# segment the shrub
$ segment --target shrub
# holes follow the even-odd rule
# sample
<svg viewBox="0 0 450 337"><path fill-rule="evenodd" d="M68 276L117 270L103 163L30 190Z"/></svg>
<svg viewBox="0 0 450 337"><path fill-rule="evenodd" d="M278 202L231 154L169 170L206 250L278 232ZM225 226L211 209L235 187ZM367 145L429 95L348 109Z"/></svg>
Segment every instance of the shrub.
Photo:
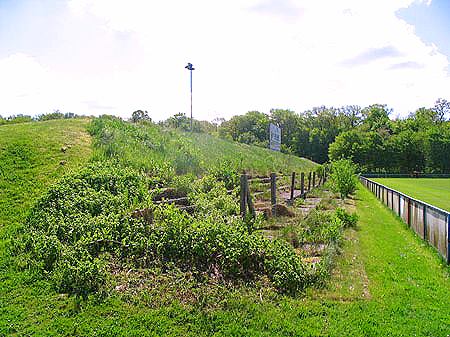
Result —
<svg viewBox="0 0 450 337"><path fill-rule="evenodd" d="M358 219L358 215L355 213L351 214L346 211L345 209L341 208L337 208L335 212L336 216L343 222L345 228L352 227L356 227Z"/></svg>
<svg viewBox="0 0 450 337"><path fill-rule="evenodd" d="M168 261L184 268L225 278L249 279L266 274L281 291L295 292L305 287L309 281L304 265L291 246L279 241L273 242L248 229L248 224L237 215L237 201L227 193L224 182L217 182L213 176L206 176L192 184L189 200L195 205L197 210L194 216L178 209L173 205L153 206L148 191L153 180L133 169L122 167L115 162L102 162L91 164L77 173L66 177L52 187L33 207L27 219L24 248L31 258L28 264L52 280L56 289L83 298L103 287L107 276L107 269L110 257L116 263L131 267L166 266ZM151 218L134 218L131 211L150 206Z"/></svg>
<svg viewBox="0 0 450 337"><path fill-rule="evenodd" d="M355 172L355 167L353 163L349 160L342 159L331 163L331 173L330 178L333 189L335 192L339 192L342 199L346 198L349 194L353 193L356 189L357 184L357 180Z"/></svg>

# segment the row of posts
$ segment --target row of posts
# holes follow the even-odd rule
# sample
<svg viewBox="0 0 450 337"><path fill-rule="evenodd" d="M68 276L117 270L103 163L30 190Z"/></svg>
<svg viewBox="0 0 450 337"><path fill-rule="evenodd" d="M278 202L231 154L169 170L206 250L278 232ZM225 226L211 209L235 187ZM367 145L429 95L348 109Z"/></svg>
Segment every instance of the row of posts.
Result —
<svg viewBox="0 0 450 337"><path fill-rule="evenodd" d="M248 211L254 218L255 214L255 209L250 192L248 176L245 173L241 175L240 182L240 213L244 218ZM312 184L312 188L316 187L316 172L309 172L307 179L308 181L307 190L305 184L305 173L301 171L300 178L300 195L296 196L295 193L296 173L292 171L290 190L290 197L289 202L293 202L296 197L306 198L306 192L310 192ZM275 173L270 173L270 190L272 213L276 216L276 209L275 205L277 204L276 185L277 177ZM319 177L318 186L325 183L326 179L326 173Z"/></svg>

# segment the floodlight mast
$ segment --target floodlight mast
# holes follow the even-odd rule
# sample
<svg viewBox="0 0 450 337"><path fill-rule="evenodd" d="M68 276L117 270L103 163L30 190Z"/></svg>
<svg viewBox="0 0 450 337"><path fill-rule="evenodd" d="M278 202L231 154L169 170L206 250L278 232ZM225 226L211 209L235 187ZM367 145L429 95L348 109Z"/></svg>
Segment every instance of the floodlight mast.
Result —
<svg viewBox="0 0 450 337"><path fill-rule="evenodd" d="M193 121L192 104L192 71L195 70L195 69L191 63L189 63L184 67L190 71L190 113L191 111L190 127L191 133L193 130Z"/></svg>

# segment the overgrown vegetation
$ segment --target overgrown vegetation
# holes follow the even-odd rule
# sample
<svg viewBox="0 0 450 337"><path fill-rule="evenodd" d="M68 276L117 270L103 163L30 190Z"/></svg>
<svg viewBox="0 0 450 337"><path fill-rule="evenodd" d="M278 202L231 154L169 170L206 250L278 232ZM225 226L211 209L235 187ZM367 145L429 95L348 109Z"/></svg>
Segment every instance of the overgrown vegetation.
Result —
<svg viewBox="0 0 450 337"><path fill-rule="evenodd" d="M330 183L334 191L339 193L342 199L346 198L356 190L357 183L358 183L356 175L355 168L354 164L349 160L342 159L331 163Z"/></svg>
<svg viewBox="0 0 450 337"><path fill-rule="evenodd" d="M201 284L187 272L160 273L159 269L144 271L132 268L114 272L117 289L101 301L96 297L91 298L78 310L74 310L73 300L62 294L56 293L49 282L40 279L30 270L19 270L8 249L8 243L18 238L15 228L22 227L30 207L48 190L49 184L85 164L90 156L89 138L83 131L86 120L60 120L41 123L10 125L0 128L0 186L0 335L10 336L19 335L123 336L170 335L199 336L223 335L228 336L290 335L307 336L372 336L383 335L402 336L419 335L440 336L448 333L450 291L449 286L449 270L441 262L434 250L427 247L369 192L362 188L357 191L358 230L348 229L346 239L330 281L322 289L310 289L300 297L285 296L276 293L265 283L256 283L250 287L233 287L216 282ZM61 146L70 144L66 152L61 152ZM179 186L190 187L190 183L178 182ZM135 286L141 291L136 295Z"/></svg>
<svg viewBox="0 0 450 337"><path fill-rule="evenodd" d="M280 291L294 293L306 287L310 282L310 277L304 265L291 246L279 241L271 241L252 231L251 219L243 220L239 218L236 193L229 194L228 190L236 188L238 181L238 167L243 164L224 159L210 166L205 164L206 159L199 150L174 131L164 131L150 122L131 124L110 116L92 120L89 130L94 137L94 162L78 172L66 177L48 190L32 209L25 226L25 241L19 251L28 252L22 259L28 261L27 266L38 270L52 281L57 290L85 298L91 293L101 290L109 277L108 270L114 267L147 268L166 268L167 264L173 263L180 268L225 279L252 280L266 275ZM167 187L171 187L176 195L186 196L190 207L194 209L193 214L189 214L170 205L155 205L153 201L160 198Z"/></svg>

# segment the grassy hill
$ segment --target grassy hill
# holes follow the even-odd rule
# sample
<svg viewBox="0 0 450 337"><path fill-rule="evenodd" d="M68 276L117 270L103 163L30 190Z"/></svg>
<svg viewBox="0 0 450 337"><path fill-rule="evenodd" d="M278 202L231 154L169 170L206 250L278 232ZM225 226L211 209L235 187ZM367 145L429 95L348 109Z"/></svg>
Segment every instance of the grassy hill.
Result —
<svg viewBox="0 0 450 337"><path fill-rule="evenodd" d="M183 132L171 129L164 129L153 124L135 124L127 123L115 118L101 118L94 120L89 129L94 136L96 150L94 154L95 158L108 158L115 157L127 165L153 172L160 170L166 171L171 169L171 174L203 174L216 168L225 166L240 171L245 170L250 173L261 174L268 174L272 172L289 173L293 171L309 171L318 165L306 159L284 154L259 147L225 140L206 134Z"/></svg>
<svg viewBox="0 0 450 337"><path fill-rule="evenodd" d="M250 287L228 287L220 282L201 286L188 274L175 271L158 277L159 270L143 271L139 269L116 271L116 277L127 277L139 291L135 294L118 289L107 296L101 293L91 297L78 308L73 299L56 291L51 282L37 275L20 256L14 256L11 246L18 238L31 209L38 199L47 193L49 187L64 176L77 174L93 160L112 160L119 165L126 164L145 174L156 172L168 179L178 172L203 174L215 169L224 170L223 165L263 174L273 170L299 171L314 167L312 162L256 148L231 143L206 135L187 135L173 131L165 131L153 126L136 126L113 120L100 120L88 127L93 137L86 131L89 120L64 120L0 126L0 335L11 336L155 336L164 335L206 336L215 335L242 336L334 336L423 335L438 336L448 334L450 292L449 269L443 265L433 250L426 246L368 192L361 189L355 198L360 222L358 229L346 232L347 240L332 277L324 289L307 289L304 293L293 296L280 294L263 281Z"/></svg>

